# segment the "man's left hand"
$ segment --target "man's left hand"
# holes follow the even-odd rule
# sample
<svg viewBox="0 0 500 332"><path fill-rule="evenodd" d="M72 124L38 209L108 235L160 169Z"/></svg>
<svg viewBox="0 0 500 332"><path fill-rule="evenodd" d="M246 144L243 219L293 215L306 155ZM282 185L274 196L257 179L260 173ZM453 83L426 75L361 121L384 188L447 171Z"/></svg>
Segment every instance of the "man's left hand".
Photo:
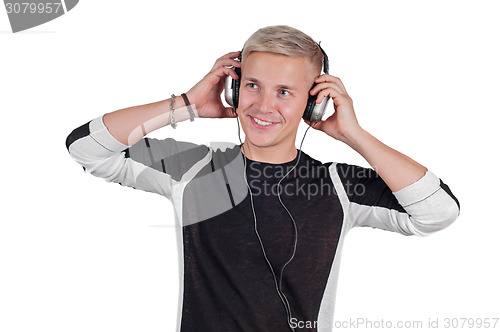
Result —
<svg viewBox="0 0 500 332"><path fill-rule="evenodd" d="M336 139L347 143L349 135L352 135L361 128L358 123L353 106L353 102L340 79L331 75L323 74L315 79L316 86L310 91L310 95L317 95L316 103L318 104L322 102L324 97L331 97L334 104L335 112L325 120L312 123L313 128L324 132L330 136ZM310 121L304 121L309 125Z"/></svg>

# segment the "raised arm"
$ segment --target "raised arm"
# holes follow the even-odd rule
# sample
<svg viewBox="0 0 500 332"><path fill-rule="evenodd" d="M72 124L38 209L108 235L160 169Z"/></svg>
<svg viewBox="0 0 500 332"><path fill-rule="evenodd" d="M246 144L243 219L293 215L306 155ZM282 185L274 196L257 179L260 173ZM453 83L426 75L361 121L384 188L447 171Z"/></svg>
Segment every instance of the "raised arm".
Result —
<svg viewBox="0 0 500 332"><path fill-rule="evenodd" d="M320 83L310 92L313 95L319 92L317 101L321 101L326 95L332 97L336 111L334 114L324 121L318 122L313 124L313 128L323 131L332 137L345 143L362 155L385 182L393 192L395 192L415 182L424 176L427 170L426 168L407 156L389 147L374 137L360 126L355 115L352 101L340 79L329 75L322 75L316 79L316 83Z"/></svg>
<svg viewBox="0 0 500 332"><path fill-rule="evenodd" d="M231 109L223 106L220 96L223 88L223 78L228 75L238 78L231 66L240 66L234 59L239 53L229 53L217 60L211 71L186 94L191 105L186 106L185 99L180 96L148 104L126 108L102 115L73 130L66 139L66 146L72 158L83 167L85 171L108 181L117 182L123 185L154 192L169 197L172 180L176 180L191 166L207 154L207 147L184 142L178 142L169 138L162 140L147 138L147 134L159 128L171 124L171 107L173 101L175 123L190 119L190 107L195 117L208 117L217 118L233 116Z"/></svg>
<svg viewBox="0 0 500 332"><path fill-rule="evenodd" d="M134 144L149 133L155 130L171 123L171 99L166 99L161 101L149 104L122 109L106 114L103 119L104 123L112 135L119 141L124 144L129 146ZM186 94L196 117L218 118L229 117L234 117L231 108L223 106L220 96L223 88L224 78L226 75L230 75L237 80L238 77L232 68L227 68L230 66L240 66L239 62L233 59L238 56L239 52L231 52L218 59L209 73L191 89ZM174 113L175 123L189 119L189 113L183 98L177 95L174 100Z"/></svg>
<svg viewBox="0 0 500 332"><path fill-rule="evenodd" d="M312 127L324 132L333 138L345 143L364 157L382 181L373 176L345 176L356 169L340 167L340 180L345 187L349 185L362 185L365 190L362 195L348 195L350 201L356 203L356 207L352 209L356 225L377 227L396 231L406 234L425 235L443 228L452 223L459 214L459 205L458 201L445 184L425 167L403 154L387 146L374 137L360 126L355 115L352 101L340 79L329 75L322 75L314 80L318 84L311 91L311 95L317 94L317 103L321 102L325 96L330 96L334 102L335 112L328 119L314 123ZM356 173L369 174L366 172L356 171Z"/></svg>

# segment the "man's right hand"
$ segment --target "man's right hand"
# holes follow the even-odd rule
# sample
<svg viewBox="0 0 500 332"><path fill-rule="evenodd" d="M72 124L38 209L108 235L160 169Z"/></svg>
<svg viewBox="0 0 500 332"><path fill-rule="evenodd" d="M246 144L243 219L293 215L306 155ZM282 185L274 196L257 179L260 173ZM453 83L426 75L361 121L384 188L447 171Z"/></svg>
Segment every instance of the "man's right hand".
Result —
<svg viewBox="0 0 500 332"><path fill-rule="evenodd" d="M229 75L234 79L238 79L238 76L232 67L241 67L240 62L234 59L239 56L240 52L231 52L217 59L211 71L199 82L186 93L191 104L195 105L199 117L212 118L216 118L235 117L232 107L224 107L220 96L224 87L225 76Z"/></svg>

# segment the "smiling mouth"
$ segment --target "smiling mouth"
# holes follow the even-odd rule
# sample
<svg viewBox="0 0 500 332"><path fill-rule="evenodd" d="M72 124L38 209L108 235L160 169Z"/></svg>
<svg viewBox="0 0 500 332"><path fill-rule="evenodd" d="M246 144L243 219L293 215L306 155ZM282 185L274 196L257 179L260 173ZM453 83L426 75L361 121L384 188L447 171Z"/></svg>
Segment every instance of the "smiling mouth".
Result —
<svg viewBox="0 0 500 332"><path fill-rule="evenodd" d="M264 127L274 124L275 123L271 122L264 121L254 117L251 117L255 123L261 126L265 126Z"/></svg>

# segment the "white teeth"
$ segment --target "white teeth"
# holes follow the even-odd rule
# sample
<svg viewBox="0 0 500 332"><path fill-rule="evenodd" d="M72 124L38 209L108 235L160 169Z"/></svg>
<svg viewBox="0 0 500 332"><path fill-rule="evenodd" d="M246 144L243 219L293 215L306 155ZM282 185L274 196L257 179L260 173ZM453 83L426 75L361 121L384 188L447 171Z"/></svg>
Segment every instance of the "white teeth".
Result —
<svg viewBox="0 0 500 332"><path fill-rule="evenodd" d="M272 122L268 122L262 121L256 118L253 118L255 122L259 124L260 125L264 126L268 126L268 125L272 124Z"/></svg>

